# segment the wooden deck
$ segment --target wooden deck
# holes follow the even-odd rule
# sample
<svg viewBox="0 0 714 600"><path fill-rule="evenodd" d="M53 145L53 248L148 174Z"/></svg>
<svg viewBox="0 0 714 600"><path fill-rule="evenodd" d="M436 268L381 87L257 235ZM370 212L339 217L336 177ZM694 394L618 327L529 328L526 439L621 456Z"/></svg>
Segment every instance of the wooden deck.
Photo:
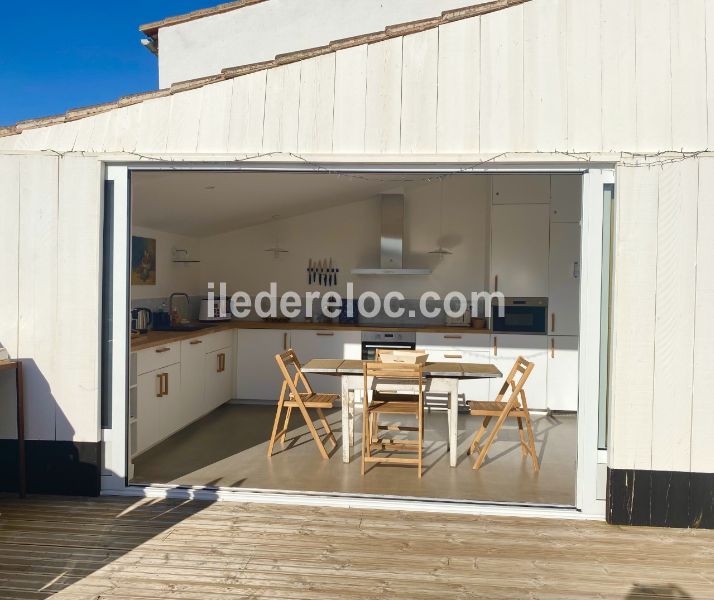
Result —
<svg viewBox="0 0 714 600"><path fill-rule="evenodd" d="M222 600L251 598L316 600L331 599L487 599L554 598L571 600L583 598L714 598L714 531L696 531L614 527L594 522L455 516L244 504L122 499L30 498L24 501L3 496L0 500L0 599L139 599Z"/></svg>

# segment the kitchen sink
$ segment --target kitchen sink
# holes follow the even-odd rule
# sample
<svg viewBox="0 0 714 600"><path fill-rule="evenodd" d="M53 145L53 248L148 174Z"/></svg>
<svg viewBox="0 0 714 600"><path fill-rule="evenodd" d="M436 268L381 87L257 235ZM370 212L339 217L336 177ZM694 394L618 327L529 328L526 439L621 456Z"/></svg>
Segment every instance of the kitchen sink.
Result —
<svg viewBox="0 0 714 600"><path fill-rule="evenodd" d="M214 327L218 324L216 323L185 323L187 324L182 324L166 326L162 326L154 327L154 331L177 332L187 332L198 331Z"/></svg>

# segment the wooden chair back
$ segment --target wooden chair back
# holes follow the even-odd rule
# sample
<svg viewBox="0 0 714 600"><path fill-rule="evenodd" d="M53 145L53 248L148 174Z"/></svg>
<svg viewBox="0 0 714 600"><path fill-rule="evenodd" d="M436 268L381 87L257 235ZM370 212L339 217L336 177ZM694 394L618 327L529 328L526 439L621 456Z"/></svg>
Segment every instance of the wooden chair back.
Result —
<svg viewBox="0 0 714 600"><path fill-rule="evenodd" d="M523 388L535 366L533 362L527 361L523 356L518 356L495 400L502 403L510 389L508 396L508 402L514 401L512 405L521 407L527 410L527 402L525 392Z"/></svg>
<svg viewBox="0 0 714 600"><path fill-rule="evenodd" d="M313 390L307 378L303 372L301 364L295 352L291 348L285 352L276 356L276 361L283 376L283 394L286 387L289 389L294 399L299 400L300 395L299 384L303 389L302 393L313 394Z"/></svg>
<svg viewBox="0 0 714 600"><path fill-rule="evenodd" d="M424 388L423 365L399 363L387 363L376 361L372 362L365 362L364 367L364 389L368 391L368 379L373 377L373 383L372 388L375 389L381 383L389 384L401 389L410 388L415 388L413 393L418 393L421 401Z"/></svg>

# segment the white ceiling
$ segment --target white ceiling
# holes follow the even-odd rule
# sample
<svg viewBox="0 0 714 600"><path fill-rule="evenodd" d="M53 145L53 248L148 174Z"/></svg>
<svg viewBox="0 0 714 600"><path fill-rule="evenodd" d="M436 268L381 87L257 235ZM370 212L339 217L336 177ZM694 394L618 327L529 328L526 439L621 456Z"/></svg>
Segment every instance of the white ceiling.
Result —
<svg viewBox="0 0 714 600"><path fill-rule="evenodd" d="M270 221L276 215L285 218L369 198L377 194L393 190L401 185L405 175L368 175L356 177L323 173L289 173L185 172L157 171L132 174L133 224L176 234L199 237L213 235Z"/></svg>

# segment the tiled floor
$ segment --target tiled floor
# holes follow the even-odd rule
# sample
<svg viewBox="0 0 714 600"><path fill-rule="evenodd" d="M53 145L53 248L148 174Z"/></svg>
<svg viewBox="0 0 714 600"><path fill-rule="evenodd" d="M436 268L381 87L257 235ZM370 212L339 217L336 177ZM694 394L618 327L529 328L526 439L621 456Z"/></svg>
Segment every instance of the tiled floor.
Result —
<svg viewBox="0 0 714 600"><path fill-rule="evenodd" d="M479 471L474 471L466 450L480 420L466 415L459 416L459 461L456 469L449 466L446 446L447 424L445 411L433 411L427 415L425 470L423 478L419 481L415 467L371 465L364 478L360 473L360 437L358 432L350 464L343 464L339 453L333 453L329 460L322 459L299 416L294 417L285 447L276 446L277 452L271 459L267 459L267 446L275 410L268 406L227 404L135 459L134 483L163 483L275 490L332 492L355 494L559 505L573 505L575 489L577 422L575 415L534 415L536 447L541 463L540 473L534 473L531 462L520 454L516 424L507 424L490 451L488 460ZM339 411L334 411L328 418L341 444ZM358 418L355 429L359 432L361 424Z"/></svg>

